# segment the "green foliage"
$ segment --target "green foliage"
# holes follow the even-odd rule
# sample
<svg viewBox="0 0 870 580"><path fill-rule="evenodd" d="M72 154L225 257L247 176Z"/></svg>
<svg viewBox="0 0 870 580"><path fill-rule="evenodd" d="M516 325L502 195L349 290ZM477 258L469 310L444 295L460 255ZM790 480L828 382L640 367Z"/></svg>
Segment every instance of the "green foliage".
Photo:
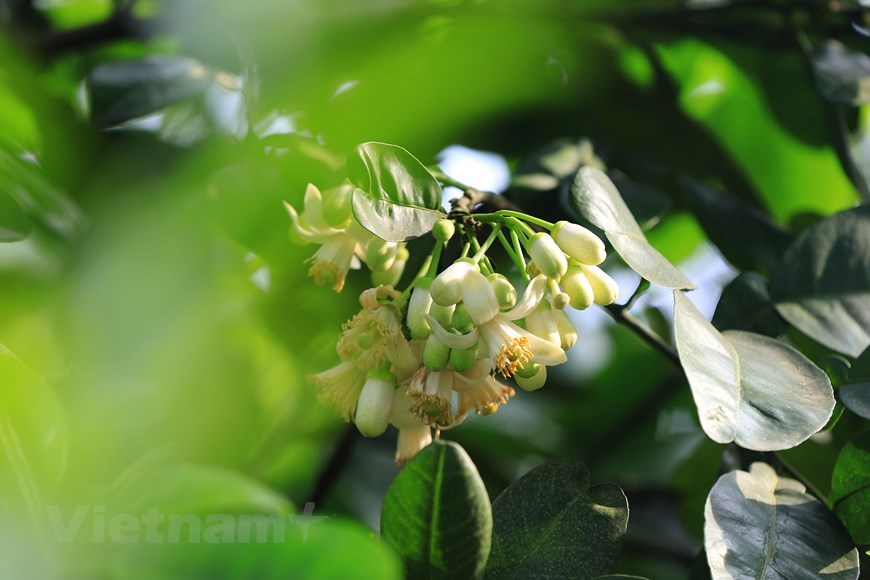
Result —
<svg viewBox="0 0 870 580"><path fill-rule="evenodd" d="M855 543L861 545L870 544L870 512L867 508L870 503L870 432L865 432L846 444L840 453L833 471L830 500L835 512L846 527Z"/></svg>

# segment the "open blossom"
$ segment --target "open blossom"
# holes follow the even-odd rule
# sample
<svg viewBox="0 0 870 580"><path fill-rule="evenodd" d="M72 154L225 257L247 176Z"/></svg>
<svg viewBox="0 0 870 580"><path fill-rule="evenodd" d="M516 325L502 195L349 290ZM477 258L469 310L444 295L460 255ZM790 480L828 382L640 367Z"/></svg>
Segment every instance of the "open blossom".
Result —
<svg viewBox="0 0 870 580"><path fill-rule="evenodd" d="M309 375L306 380L315 384L318 389L318 398L322 403L335 409L337 414L347 423L355 414L358 401L366 379L365 373L360 371L350 360L343 360L336 366L320 373Z"/></svg>

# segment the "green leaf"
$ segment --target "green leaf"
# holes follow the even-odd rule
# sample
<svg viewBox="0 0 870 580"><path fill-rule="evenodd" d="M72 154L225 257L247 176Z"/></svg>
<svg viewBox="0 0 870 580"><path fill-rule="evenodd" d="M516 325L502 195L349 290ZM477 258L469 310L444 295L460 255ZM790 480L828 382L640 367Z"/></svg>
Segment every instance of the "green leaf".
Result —
<svg viewBox="0 0 870 580"><path fill-rule="evenodd" d="M399 205L434 210L440 210L442 203L442 191L439 183L423 164L402 147L385 143L369 142L358 145L349 156L347 162L348 177L354 185L375 199L389 201Z"/></svg>
<svg viewBox="0 0 870 580"><path fill-rule="evenodd" d="M774 337L781 335L788 329L788 325L776 311L770 297L765 279L760 275L751 271L744 271L724 288L712 320L713 325L720 330L743 330Z"/></svg>
<svg viewBox="0 0 870 580"><path fill-rule="evenodd" d="M406 241L427 234L437 221L446 217L443 212L397 204L390 201L373 196L359 189L355 189L352 200L354 216L359 223L373 234L387 241L396 242Z"/></svg>
<svg viewBox="0 0 870 580"><path fill-rule="evenodd" d="M859 383L852 383L841 386L837 391L840 400L844 406L854 413L865 419L870 420L870 382L863 382Z"/></svg>
<svg viewBox="0 0 870 580"><path fill-rule="evenodd" d="M859 575L858 554L841 524L824 505L805 492L805 487L795 480L779 477L768 464L757 462L750 465L750 472L734 471L721 476L708 495L705 510L704 543L713 578L779 578L793 580L823 578L835 580L857 579Z"/></svg>
<svg viewBox="0 0 870 580"><path fill-rule="evenodd" d="M657 225L671 208L673 204L672 200L646 184L635 181L620 172L611 175L612 181L621 195L625 203L641 228L645 231L650 229Z"/></svg>
<svg viewBox="0 0 870 580"><path fill-rule="evenodd" d="M772 277L770 291L777 309L786 320L809 337L834 350L856 357L870 345L870 206L865 205L839 213L804 231L792 244Z"/></svg>
<svg viewBox="0 0 870 580"><path fill-rule="evenodd" d="M99 65L90 72L86 80L90 97L91 115L96 122L105 126L114 125L155 112L179 101L200 93L214 81L214 72L198 61L190 58L151 56L145 59L110 62Z"/></svg>
<svg viewBox="0 0 870 580"><path fill-rule="evenodd" d="M826 375L808 359L795 349L771 338L749 332L737 331L718 332L701 314L682 292L675 290L675 339L681 362L690 384L702 427L709 437L720 444L734 442L747 449L766 451L786 449L796 446L824 427L831 415L835 404L831 383Z"/></svg>
<svg viewBox="0 0 870 580"><path fill-rule="evenodd" d="M837 515L849 531L854 542L861 545L870 544L870 472L870 431L861 434L845 445L838 457L833 471L830 500Z"/></svg>
<svg viewBox="0 0 870 580"><path fill-rule="evenodd" d="M494 521L492 551L486 570L486 578L594 578L612 571L621 548L622 539L627 527L629 513L627 500L621 489L611 482L590 487L590 473L580 461L566 459L548 462L534 469L506 489L493 503Z"/></svg>
<svg viewBox="0 0 870 580"><path fill-rule="evenodd" d="M813 58L817 84L822 95L831 102L859 106L870 101L870 57L864 54L847 49L837 41L828 41L818 49Z"/></svg>
<svg viewBox="0 0 870 580"><path fill-rule="evenodd" d="M712 243L716 245L726 259L739 269L749 269L772 270L780 260L791 240L791 235L775 223L768 215L738 199L716 191L701 182L684 177L680 182L683 190L687 193L690 207Z"/></svg>
<svg viewBox="0 0 870 580"><path fill-rule="evenodd" d="M854 381L863 380L870 380L870 348L868 348L853 362L849 371L849 378Z"/></svg>
<svg viewBox="0 0 870 580"><path fill-rule="evenodd" d="M381 529L383 541L395 549L404 561L406 577L418 579L439 578L477 578L482 575L490 550L492 527L492 511L486 490L477 470L464 450L457 443L440 441L431 444L415 456L402 470L388 489L381 514Z"/></svg>
<svg viewBox="0 0 870 580"><path fill-rule="evenodd" d="M670 288L692 289L695 285L650 244L613 183L602 170L589 166L580 169L575 178L570 199L571 207L595 226L603 230L614 248L630 267L647 280L662 286Z"/></svg>
<svg viewBox="0 0 870 580"><path fill-rule="evenodd" d="M14 199L4 192L0 190L0 242L16 242L26 239L30 235L32 228L30 223L18 204Z"/></svg>

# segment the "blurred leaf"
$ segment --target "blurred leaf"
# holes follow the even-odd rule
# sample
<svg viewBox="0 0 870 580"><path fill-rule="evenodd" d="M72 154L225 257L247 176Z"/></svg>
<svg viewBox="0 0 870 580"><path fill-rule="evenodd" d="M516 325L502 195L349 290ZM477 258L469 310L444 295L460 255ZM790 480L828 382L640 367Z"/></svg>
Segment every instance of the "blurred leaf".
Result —
<svg viewBox="0 0 870 580"><path fill-rule="evenodd" d="M611 180L600 170L590 166L585 166L577 174L571 191L570 206L587 220L604 231L608 239L627 264L643 277L656 284L670 288L691 289L695 287L690 280L649 244L640 227Z"/></svg>
<svg viewBox="0 0 870 580"><path fill-rule="evenodd" d="M831 384L827 376L808 359L792 347L764 336L742 331L731 331L721 334L706 320L682 292L674 290L675 306L674 322L676 343L682 365L689 381L704 432L717 443L735 442L744 448L760 451L788 449L804 441L823 427L831 416L835 404Z"/></svg>
<svg viewBox="0 0 870 580"><path fill-rule="evenodd" d="M750 472L734 471L721 476L710 492L705 507L705 547L713 578L771 578L806 579L824 577L838 580L857 579L859 575L858 554L842 526L824 505L805 492L805 487L795 480L779 477L769 465L757 462L750 465Z"/></svg>
<svg viewBox="0 0 870 580"><path fill-rule="evenodd" d="M859 355L852 364L849 370L849 378L852 380L870 380L870 347Z"/></svg>
<svg viewBox="0 0 870 580"><path fill-rule="evenodd" d="M840 387L837 391L840 400L849 410L865 419L870 420L870 382L855 383L847 384Z"/></svg>
<svg viewBox="0 0 870 580"><path fill-rule="evenodd" d="M769 295L766 280L760 275L751 271L745 271L740 274L724 288L713 316L712 323L718 330L744 330L776 338L788 329L788 325L775 309Z"/></svg>
<svg viewBox="0 0 870 580"><path fill-rule="evenodd" d="M181 100L200 93L214 81L213 71L194 59L177 57L150 56L144 59L103 63L92 70L86 80L90 96L91 116L98 124L110 126L155 112Z"/></svg>
<svg viewBox="0 0 870 580"><path fill-rule="evenodd" d="M734 266L743 269L771 270L779 262L791 239L790 235L765 214L741 201L714 190L703 183L684 177L680 182L683 190L687 193L690 206L711 241Z"/></svg>
<svg viewBox="0 0 870 580"><path fill-rule="evenodd" d="M427 234L438 220L447 216L442 212L426 209L401 205L375 197L357 188L353 195L353 209L354 215L359 223L373 234L387 241L398 242L409 240Z"/></svg>
<svg viewBox="0 0 870 580"><path fill-rule="evenodd" d="M850 50L838 42L834 41L828 41L818 48L813 57L817 84L822 95L831 102L859 106L870 102L870 59L867 55Z"/></svg>
<svg viewBox="0 0 870 580"><path fill-rule="evenodd" d="M619 553L628 522L628 504L622 490L611 482L590 487L590 474L585 465L575 460L558 460L546 463L534 469L505 490L493 503L494 521L492 551L486 570L486 578L592 578L612 571Z"/></svg>
<svg viewBox="0 0 870 580"><path fill-rule="evenodd" d="M0 242L16 242L26 239L30 235L32 228L30 223L15 200L4 192L0 190Z"/></svg>
<svg viewBox="0 0 870 580"><path fill-rule="evenodd" d="M383 541L395 549L404 561L406 578L477 578L482 575L490 550L492 527L492 512L486 489L474 465L462 447L452 442L439 441L429 445L408 462L388 489L381 513L381 529Z"/></svg>
<svg viewBox="0 0 870 580"><path fill-rule="evenodd" d="M804 231L789 248L771 280L770 292L777 309L786 320L809 337L834 350L856 357L870 345L870 206L865 205L839 213Z"/></svg>
<svg viewBox="0 0 870 580"><path fill-rule="evenodd" d="M354 185L374 199L387 201L403 206L433 210L440 210L442 202L442 192L440 184L424 165L406 150L398 146L384 143L368 142L357 146L347 160L348 176Z"/></svg>
<svg viewBox="0 0 870 580"><path fill-rule="evenodd" d="M870 472L870 431L866 431L845 445L839 454L832 476L830 501L837 515L849 531L853 541L860 545L870 544Z"/></svg>

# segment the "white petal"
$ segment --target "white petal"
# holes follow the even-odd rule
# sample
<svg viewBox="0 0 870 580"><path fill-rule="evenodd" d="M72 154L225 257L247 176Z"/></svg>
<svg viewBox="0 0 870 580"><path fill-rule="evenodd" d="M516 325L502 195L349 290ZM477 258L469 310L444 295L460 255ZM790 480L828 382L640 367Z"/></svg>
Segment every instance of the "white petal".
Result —
<svg viewBox="0 0 870 580"><path fill-rule="evenodd" d="M479 334L476 328L467 334L461 334L452 332L444 329L438 321L430 315L426 313L425 318L433 332L440 341L452 349L458 349L462 350L472 347L478 340Z"/></svg>
<svg viewBox="0 0 870 580"><path fill-rule="evenodd" d="M567 356L560 346L554 344L547 340L538 337L529 333L525 334L529 341L529 346L534 354L530 361L540 364L550 366L565 363L567 360Z"/></svg>
<svg viewBox="0 0 870 580"><path fill-rule="evenodd" d="M547 277L541 273L531 281L526 288L522 296L514 308L509 311L501 314L509 320L517 320L523 318L535 310L543 298L545 292L547 287Z"/></svg>
<svg viewBox="0 0 870 580"><path fill-rule="evenodd" d="M462 280L462 297L472 321L477 327L489 321L499 313L499 303L489 280L478 271L469 271Z"/></svg>

